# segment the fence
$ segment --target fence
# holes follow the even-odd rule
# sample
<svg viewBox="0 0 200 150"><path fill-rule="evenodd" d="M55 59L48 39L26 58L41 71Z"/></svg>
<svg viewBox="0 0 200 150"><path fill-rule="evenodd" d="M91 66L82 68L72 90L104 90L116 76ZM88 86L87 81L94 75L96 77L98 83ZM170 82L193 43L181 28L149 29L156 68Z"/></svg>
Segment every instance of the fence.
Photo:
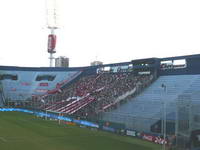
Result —
<svg viewBox="0 0 200 150"><path fill-rule="evenodd" d="M195 147L198 145L200 148L200 139L196 140L197 144L196 146L194 143L195 142L192 136L192 133L194 133L200 130L200 99L199 101L200 97L195 97L197 96L196 94L198 93L193 93L189 95L187 94L182 95L178 97L177 106L177 116L176 125L177 131L176 129L177 141L177 147L181 149L186 149L190 147ZM197 139L199 135L200 137L200 133L196 134Z"/></svg>

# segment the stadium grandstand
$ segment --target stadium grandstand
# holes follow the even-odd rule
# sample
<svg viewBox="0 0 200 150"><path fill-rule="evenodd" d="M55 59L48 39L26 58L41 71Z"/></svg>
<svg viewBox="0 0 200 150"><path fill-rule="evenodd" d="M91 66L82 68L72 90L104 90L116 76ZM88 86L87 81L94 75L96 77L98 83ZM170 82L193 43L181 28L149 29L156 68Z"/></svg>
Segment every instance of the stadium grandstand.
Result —
<svg viewBox="0 0 200 150"><path fill-rule="evenodd" d="M176 146L183 148L192 147L192 148L199 147L200 139L200 68L200 55L189 55L185 56L162 58L153 58L133 60L129 62L102 65L85 67L65 68L32 68L22 67L0 66L0 107L11 108L21 108L33 111L39 111L52 114L56 114L80 120L90 121L99 125L106 130L121 132L125 130L130 132L133 131L140 133L144 139L148 135L156 135L170 141L170 137L176 137Z"/></svg>

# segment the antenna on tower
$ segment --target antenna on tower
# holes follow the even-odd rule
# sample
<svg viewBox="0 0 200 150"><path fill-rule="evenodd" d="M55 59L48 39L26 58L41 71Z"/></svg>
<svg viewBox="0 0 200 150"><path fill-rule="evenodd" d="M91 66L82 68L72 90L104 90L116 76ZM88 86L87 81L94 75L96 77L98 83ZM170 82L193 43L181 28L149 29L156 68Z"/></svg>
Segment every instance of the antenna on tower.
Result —
<svg viewBox="0 0 200 150"><path fill-rule="evenodd" d="M47 17L47 27L50 31L50 34L48 36L48 52L50 55L49 60L50 58L50 67L53 67L53 61L54 59L53 54L56 53L56 37L55 30L58 29L57 12L57 0L46 0L46 9L47 15L46 13Z"/></svg>

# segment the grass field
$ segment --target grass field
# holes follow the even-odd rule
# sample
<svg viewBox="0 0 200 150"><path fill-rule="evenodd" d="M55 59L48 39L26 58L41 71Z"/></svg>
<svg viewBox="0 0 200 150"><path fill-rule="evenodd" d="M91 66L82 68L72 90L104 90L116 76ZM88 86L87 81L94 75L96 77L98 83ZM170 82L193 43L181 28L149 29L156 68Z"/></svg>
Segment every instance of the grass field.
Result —
<svg viewBox="0 0 200 150"><path fill-rule="evenodd" d="M125 137L114 134L109 133L100 131L92 131L85 128L81 128L73 126L62 125L58 125L58 123L53 121L46 121L36 117L32 115L27 114L18 112L0 112L0 150L160 150L162 146L148 142L133 138L129 137Z"/></svg>

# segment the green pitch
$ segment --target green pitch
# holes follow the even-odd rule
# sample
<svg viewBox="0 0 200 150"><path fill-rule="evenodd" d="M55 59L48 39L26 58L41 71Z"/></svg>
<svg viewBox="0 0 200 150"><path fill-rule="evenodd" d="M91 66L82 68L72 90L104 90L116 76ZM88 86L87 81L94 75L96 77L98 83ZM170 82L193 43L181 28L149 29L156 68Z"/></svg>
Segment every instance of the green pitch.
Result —
<svg viewBox="0 0 200 150"><path fill-rule="evenodd" d="M100 131L93 131L89 129L66 125L58 125L58 123L53 121L46 121L31 115L17 112L0 112L0 150L160 150L162 146L148 142L129 137L125 137L114 134L109 133Z"/></svg>

